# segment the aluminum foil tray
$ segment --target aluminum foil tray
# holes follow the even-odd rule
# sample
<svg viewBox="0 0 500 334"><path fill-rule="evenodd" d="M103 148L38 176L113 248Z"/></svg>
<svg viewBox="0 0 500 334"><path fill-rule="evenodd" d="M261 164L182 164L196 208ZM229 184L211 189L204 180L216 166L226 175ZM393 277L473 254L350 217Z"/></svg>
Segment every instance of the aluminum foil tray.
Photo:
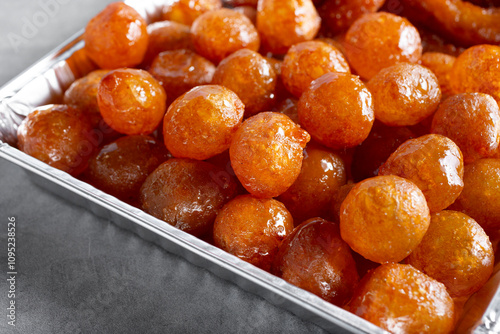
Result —
<svg viewBox="0 0 500 334"><path fill-rule="evenodd" d="M0 156L23 168L35 183L67 200L86 208L95 214L112 221L117 225L133 232L142 238L158 245L168 251L181 256L195 265L205 268L222 278L232 282L244 289L260 296L277 306L290 311L305 320L312 322L329 331L337 333L386 333L383 330L345 310L329 303L310 293L292 285L211 245L141 211L67 174L31 157L16 149L17 137L17 127L25 116L38 106L61 102L63 93L73 81L96 69L83 52L82 29L68 41L51 52L0 89ZM498 288L500 281L500 273L497 266L494 274L485 287L473 296L467 305L465 314L460 321L457 332L464 333L499 333L500 295ZM133 7L150 22L157 21L161 11L161 0L124 1Z"/></svg>

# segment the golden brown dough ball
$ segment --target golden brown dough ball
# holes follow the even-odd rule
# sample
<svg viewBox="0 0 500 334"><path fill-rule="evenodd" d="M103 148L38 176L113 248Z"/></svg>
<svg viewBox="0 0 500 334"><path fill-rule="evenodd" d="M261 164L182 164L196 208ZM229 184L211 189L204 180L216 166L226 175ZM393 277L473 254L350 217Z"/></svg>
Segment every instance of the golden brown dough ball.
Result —
<svg viewBox="0 0 500 334"><path fill-rule="evenodd" d="M323 299L341 307L349 300L359 279L355 263L348 245L341 239L337 224L318 218L312 218L299 225L282 243L273 265L273 273L294 285L313 293Z"/></svg>
<svg viewBox="0 0 500 334"><path fill-rule="evenodd" d="M349 307L351 312L392 333L412 333L447 334L453 330L454 320L454 304L444 285L414 268L410 265L394 264L384 264L370 272L364 277L355 292Z"/></svg>
<svg viewBox="0 0 500 334"><path fill-rule="evenodd" d="M417 124L433 114L437 108L441 99L441 92L438 80L432 71L427 68L420 65L407 63L398 63L398 64L385 68L371 78L367 85L368 88L372 94L376 119L390 126L409 126Z"/></svg>
<svg viewBox="0 0 500 334"><path fill-rule="evenodd" d="M249 195L243 195L235 198L225 205L217 216L214 226L214 232L213 234L215 245L227 252L266 271L270 270L279 246L284 239L293 231L293 221L292 217L283 204L273 199L259 199Z"/></svg>
<svg viewBox="0 0 500 334"><path fill-rule="evenodd" d="M464 189L452 208L461 211L465 213L474 219L488 232L497 230L500 226L500 159L479 159L465 166L464 173Z"/></svg>
<svg viewBox="0 0 500 334"><path fill-rule="evenodd" d="M230 146L230 157L232 166L237 177L248 192L259 198L269 198L278 196L288 189L298 177L301 169L303 157L303 150L310 139L310 135L284 114L273 112L263 112L247 119L236 133Z"/></svg>
<svg viewBox="0 0 500 334"><path fill-rule="evenodd" d="M431 128L431 132L449 137L457 144L462 152L466 164L478 159L488 157L493 155L499 146L500 136L500 111L498 105L492 97L486 94L478 93L465 93L452 96L441 103L433 118Z"/></svg>
<svg viewBox="0 0 500 334"><path fill-rule="evenodd" d="M348 243L353 250L369 260L380 263L399 262L409 255L419 244L427 231L430 221L430 214L425 197L420 189L410 181L394 175L378 176L359 182L348 194L341 206L340 213L340 226L342 238Z"/></svg>
<svg viewBox="0 0 500 334"><path fill-rule="evenodd" d="M22 122L19 127L17 133L19 149L29 155L53 167L66 172L74 176L79 175L87 166L88 160L94 151L96 147L95 143L92 139L92 126L86 113L68 105L47 105L49 106L40 107L31 112Z"/></svg>
<svg viewBox="0 0 500 334"><path fill-rule="evenodd" d="M140 198L143 210L159 219L163 220L171 225L196 236L201 236L211 231L213 227L213 223L217 215L225 203L226 203L236 195L237 183L231 176L222 169L207 162L188 159L182 159L172 158L160 165L154 172L149 175L141 188ZM222 173L223 177L219 177Z"/></svg>
<svg viewBox="0 0 500 334"><path fill-rule="evenodd" d="M257 52L247 49L242 49L235 52L220 62L213 76L213 83L227 87L236 93L245 105L245 117L249 117L259 112L269 110L273 105L275 101L275 92L277 76L271 64Z"/></svg>
<svg viewBox="0 0 500 334"><path fill-rule="evenodd" d="M86 27L84 35L85 49L88 56L100 67L104 69L113 69L123 67L132 67L142 62L148 46L148 38L147 25L144 19L139 15L135 9L121 2L115 2L110 4L100 13L90 20Z"/></svg>
<svg viewBox="0 0 500 334"><path fill-rule="evenodd" d="M500 104L500 65L500 46L494 45L478 45L470 48L457 57L450 74L451 89L456 93L477 92L491 95Z"/></svg>
<svg viewBox="0 0 500 334"><path fill-rule="evenodd" d="M234 136L242 121L244 112L244 105L235 93L225 87L217 85L206 85L196 87L182 95L171 104L164 117L163 130L165 145L173 156L203 160L210 158L228 149Z"/></svg>
<svg viewBox="0 0 500 334"><path fill-rule="evenodd" d="M64 103L75 106L87 114L91 123L94 128L97 128L102 120L102 117L99 108L97 98L98 87L101 80L109 71L105 70L96 70L81 78L74 81L65 92L64 97Z"/></svg>
<svg viewBox="0 0 500 334"><path fill-rule="evenodd" d="M321 146L310 142L304 151L304 157L300 174L291 187L277 198L284 204L291 213L297 225L307 219L315 217L327 217L328 212L331 200L334 195L346 182L346 173L344 163L340 156Z"/></svg>
<svg viewBox="0 0 500 334"><path fill-rule="evenodd" d="M135 204L139 197L139 192L141 187L148 175L154 171L158 166L170 157L167 151L162 143L148 136L137 135L135 136L125 136L120 138L113 142L102 147L97 155L93 156L89 161L88 169L85 172L86 180L96 187L113 196L130 203Z"/></svg>
<svg viewBox="0 0 500 334"><path fill-rule="evenodd" d="M374 120L374 114L371 94L361 80L356 76L346 73L327 73L312 82L309 88L301 95L298 105L299 123L309 132L313 139L322 144L333 149L349 148L357 145L366 139L372 127Z"/></svg>
<svg viewBox="0 0 500 334"><path fill-rule="evenodd" d="M123 68L111 71L103 77L99 85L98 92L98 103L101 114L104 120L110 127L119 132L127 135L148 134L152 133L157 127L161 121L166 109L166 95L162 86L152 75L145 71L136 69Z"/></svg>
<svg viewBox="0 0 500 334"><path fill-rule="evenodd" d="M292 1L274 0L262 0L258 2L257 15L257 28L262 40L262 46L265 51L277 54L285 54L291 46L300 42L311 40L315 37L320 28L321 20L311 0L296 0Z"/></svg>
<svg viewBox="0 0 500 334"><path fill-rule="evenodd" d="M349 65L341 52L335 47L320 41L310 41L302 42L294 45L290 48L285 56L281 69L281 77L286 88L296 97L300 97L302 93L308 89L312 81L329 72L339 72L350 73Z"/></svg>
<svg viewBox="0 0 500 334"><path fill-rule="evenodd" d="M417 138L408 140L396 149L396 150L380 168L379 175L396 175L408 179L417 185L422 191L427 200L427 203L431 212L438 212L446 208L453 203L460 194L463 188L463 175L464 165L461 151L455 143L450 139L444 136L432 134L428 134Z"/></svg>
<svg viewBox="0 0 500 334"><path fill-rule="evenodd" d="M412 265L426 274L444 284L452 297L468 296L477 291L486 283L493 271L494 259L493 248L488 236L475 220L460 212L445 210L431 215L431 222L428 230L422 241L407 259L407 263Z"/></svg>
<svg viewBox="0 0 500 334"><path fill-rule="evenodd" d="M216 67L213 63L192 51L185 49L174 50L161 52L154 60L149 69L149 71L162 85L168 97L168 104L172 103L176 98L197 86L210 84L212 80Z"/></svg>
<svg viewBox="0 0 500 334"><path fill-rule="evenodd" d="M225 8L216 10L205 13L196 19L191 28L193 42L196 52L217 64L223 59L239 49L247 48L254 51L258 51L260 46L260 37L255 27L249 19L243 14L239 12Z"/></svg>
<svg viewBox="0 0 500 334"><path fill-rule="evenodd" d="M334 35L338 34L348 29L354 21L364 14L375 12L384 4L385 0L324 0L319 8L319 11L323 21L329 29L329 32Z"/></svg>
<svg viewBox="0 0 500 334"><path fill-rule="evenodd" d="M450 74L454 64L456 57L444 53L436 52L424 52L420 60L421 64L422 65L430 69L436 76L438 80L441 90L442 95L442 99L444 99L454 94L453 93L451 87L451 83Z"/></svg>
<svg viewBox="0 0 500 334"><path fill-rule="evenodd" d="M193 23L195 19L204 13L210 11L221 8L222 6L222 0L172 0L167 3L163 8L162 13L162 20L168 20L178 22L189 26Z"/></svg>
<svg viewBox="0 0 500 334"><path fill-rule="evenodd" d="M193 50L194 48L191 36L190 27L183 24L171 21L160 21L148 25L147 28L149 39L148 48L143 63L149 65L160 52L181 49L188 49Z"/></svg>
<svg viewBox="0 0 500 334"><path fill-rule="evenodd" d="M345 37L345 45L346 55L350 64L359 75L365 79L370 79L382 69L393 65L399 62L406 62L415 63L420 59L422 52L422 48L420 36L417 30L407 19L388 13L383 12L364 14L352 24Z"/></svg>

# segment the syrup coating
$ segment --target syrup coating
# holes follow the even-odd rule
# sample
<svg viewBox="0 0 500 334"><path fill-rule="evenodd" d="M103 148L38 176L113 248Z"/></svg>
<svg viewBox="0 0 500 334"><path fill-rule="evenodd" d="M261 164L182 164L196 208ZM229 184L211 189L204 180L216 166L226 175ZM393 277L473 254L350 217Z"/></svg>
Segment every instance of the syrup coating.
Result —
<svg viewBox="0 0 500 334"><path fill-rule="evenodd" d="M293 45L288 51L283 60L281 77L286 88L296 97L300 97L303 92L308 89L312 81L329 72L337 72L350 73L349 65L341 52L335 47L320 41L315 40L303 42Z"/></svg>
<svg viewBox="0 0 500 334"><path fill-rule="evenodd" d="M359 287L355 292L349 308L355 314L392 333L428 333L436 334L441 333L446 334L452 331L454 323L454 304L444 285L417 270L410 265L394 264L384 264L370 272L362 279Z"/></svg>
<svg viewBox="0 0 500 334"><path fill-rule="evenodd" d="M132 67L142 62L148 46L148 38L147 25L144 19L138 14L136 10L122 2L115 2L110 4L101 12L90 20L86 27L84 34L85 48L87 54L100 68L107 69L114 69L122 67Z"/></svg>
<svg viewBox="0 0 500 334"><path fill-rule="evenodd" d="M445 285L451 297L468 296L477 291L484 285L493 272L494 260L493 248L488 236L476 221L463 213L447 210L431 215L431 221L428 231L419 245L405 261Z"/></svg>
<svg viewBox="0 0 500 334"><path fill-rule="evenodd" d="M427 68L420 65L407 63L400 63L383 69L369 80L367 86L372 94L374 103L375 117L386 125L393 126L409 126L417 124L433 114L437 108L441 99L441 92L437 77Z"/></svg>
<svg viewBox="0 0 500 334"><path fill-rule="evenodd" d="M318 218L312 218L302 223L282 242L274 262L273 269L274 274L299 287L315 294L325 300L339 306L344 305L350 298L359 279L355 263L348 245L341 239L337 224Z"/></svg>
<svg viewBox="0 0 500 334"><path fill-rule="evenodd" d="M259 112L271 109L275 101L275 92L277 77L272 65L263 57L257 52L247 49L242 49L233 53L220 62L213 76L213 83L227 87L236 93L245 105L245 117L249 117Z"/></svg>
<svg viewBox="0 0 500 334"><path fill-rule="evenodd" d="M492 156L498 148L500 140L500 111L498 105L492 97L486 94L478 93L465 93L452 96L441 103L433 118L431 128L431 132L446 136L453 140L459 147L462 152L465 163L469 163L481 158Z"/></svg>
<svg viewBox="0 0 500 334"><path fill-rule="evenodd" d="M348 29L353 23L357 19L364 14L375 12L384 4L385 0L327 0L322 2L321 7L318 8L323 21L328 27L331 34L336 35Z"/></svg>
<svg viewBox="0 0 500 334"><path fill-rule="evenodd" d="M168 104L184 93L197 86L210 84L216 68L215 65L208 60L192 51L185 49L166 51L160 53L154 60L150 67L149 71L162 85L168 96Z"/></svg>
<svg viewBox="0 0 500 334"><path fill-rule="evenodd" d="M102 78L98 90L98 103L101 114L104 120L110 127L119 132L127 135L148 134L152 133L157 127L162 119L166 109L166 99L167 97L163 88L157 80L147 72L142 70L125 68L112 71Z"/></svg>
<svg viewBox="0 0 500 334"><path fill-rule="evenodd" d="M294 182L300 173L303 157L303 150L310 139L310 135L284 114L273 112L263 112L247 119L236 133L230 146L230 157L232 166L237 177L248 192L259 198L269 198L278 196L287 190Z"/></svg>
<svg viewBox="0 0 500 334"><path fill-rule="evenodd" d="M170 1L163 7L162 14L162 20L169 20L181 23L190 26L194 21L198 17L204 13L210 11L221 8L222 6L222 0L173 0L175 1Z"/></svg>
<svg viewBox="0 0 500 334"><path fill-rule="evenodd" d="M345 50L349 63L359 75L365 79L370 79L378 73L382 69L393 65L399 62L406 62L415 63L420 59L422 52L422 48L420 36L417 30L407 19L388 13L383 12L364 14L352 24L345 37Z"/></svg>
<svg viewBox="0 0 500 334"><path fill-rule="evenodd" d="M159 54L164 51L167 51L181 49L185 49L194 50L194 47L192 43L191 36L190 27L181 23L170 21L160 21L148 25L147 28L149 39L147 51L145 55L143 63L149 65L155 58Z"/></svg>
<svg viewBox="0 0 500 334"><path fill-rule="evenodd" d="M346 173L344 163L340 156L325 148L310 142L304 151L304 157L300 174L293 184L282 194L277 198L285 205L292 215L296 224L299 224L307 219L315 217L327 217L328 212L331 200L334 195L346 182Z"/></svg>
<svg viewBox="0 0 500 334"><path fill-rule="evenodd" d="M222 169L207 162L188 159L172 158L161 164L154 172L149 175L140 190L140 200L144 211L168 223L173 226L196 236L201 236L212 230L214 220L224 204L236 195L237 183L233 178ZM224 174L224 177L217 177Z"/></svg>
<svg viewBox="0 0 500 334"><path fill-rule="evenodd" d="M461 211L476 220L487 232L494 231L500 227L500 159L479 159L465 166L464 173L464 189L454 205L454 209Z"/></svg>
<svg viewBox="0 0 500 334"><path fill-rule="evenodd" d="M249 195L242 195L235 198L225 205L217 217L214 226L214 241L216 246L264 270L269 271L271 267L281 242L293 231L293 218L282 203L273 199L259 199Z"/></svg>
<svg viewBox="0 0 500 334"><path fill-rule="evenodd" d="M494 45L478 45L470 48L463 52L456 60L450 73L451 88L455 93L478 92L491 95L500 104L500 66L497 65L500 63L500 46Z"/></svg>
<svg viewBox="0 0 500 334"><path fill-rule="evenodd" d="M18 146L20 150L37 159L42 161L55 168L67 172L73 176L79 175L87 166L88 160L94 151L96 146L92 138L92 126L86 113L68 105L51 105L43 107L37 108L26 117L20 125L17 132L18 142Z"/></svg>
<svg viewBox="0 0 500 334"><path fill-rule="evenodd" d="M262 39L262 46L264 50L277 54L285 54L292 45L305 41L313 39L319 31L321 20L311 0L296 0L292 1L272 0L262 0L258 2L257 13L257 28Z"/></svg>
<svg viewBox="0 0 500 334"><path fill-rule="evenodd" d="M342 237L350 246L353 250L369 260L380 263L399 262L409 255L419 244L427 230L430 222L430 214L425 197L420 189L410 181L393 175L378 176L359 182L348 194L341 206L340 213L340 228Z"/></svg>
<svg viewBox="0 0 500 334"><path fill-rule="evenodd" d="M372 102L372 95L358 77L347 73L327 73L312 82L308 90L302 94L299 100L298 107L299 122L311 135L313 139L322 144L333 149L349 148L358 145L366 139L372 127L374 120L374 112Z"/></svg>
<svg viewBox="0 0 500 334"><path fill-rule="evenodd" d="M162 143L157 141L151 137L147 136L135 135L122 137L113 142L102 147L98 154L94 156L89 160L89 164L85 174L88 180L91 184L109 194L127 202L135 203L139 197L139 192L141 187L148 175L154 171L160 164L167 160L170 156Z"/></svg>
<svg viewBox="0 0 500 334"><path fill-rule="evenodd" d="M461 152L457 145L450 139L444 136L432 134L428 134L414 139L410 139L397 148L397 149L380 168L379 175L396 175L408 179L418 186L426 198L428 206L431 212L438 212L446 208L453 203L460 194L464 186L463 179L463 174L464 166Z"/></svg>
<svg viewBox="0 0 500 334"><path fill-rule="evenodd" d="M422 65L430 69L436 76L438 80L442 95L442 100L454 94L451 88L451 83L450 74L454 63L456 59L454 56L439 52L424 52L420 60Z"/></svg>
<svg viewBox="0 0 500 334"><path fill-rule="evenodd" d="M228 149L242 121L244 112L244 105L235 93L225 87L216 85L197 86L181 96L170 105L164 118L163 127L164 141L167 148L173 156L204 160L214 156Z"/></svg>
<svg viewBox="0 0 500 334"><path fill-rule="evenodd" d="M94 128L98 127L102 119L97 100L97 93L99 84L101 80L109 71L105 70L96 70L81 78L74 81L64 93L64 104L72 105L88 114L90 122Z"/></svg>
<svg viewBox="0 0 500 334"><path fill-rule="evenodd" d="M260 44L260 37L255 27L249 19L243 14L239 12L225 8L211 11L203 14L196 19L191 28L195 50L201 55L217 64L223 59L239 49L247 48L254 51L258 51Z"/></svg>

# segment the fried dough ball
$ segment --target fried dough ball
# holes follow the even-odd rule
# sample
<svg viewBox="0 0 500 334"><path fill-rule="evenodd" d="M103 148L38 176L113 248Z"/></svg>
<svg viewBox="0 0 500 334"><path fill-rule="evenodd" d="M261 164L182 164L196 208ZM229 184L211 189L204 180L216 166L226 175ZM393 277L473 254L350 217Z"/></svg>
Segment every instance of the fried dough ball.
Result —
<svg viewBox="0 0 500 334"><path fill-rule="evenodd" d="M132 67L142 62L148 46L148 38L147 25L144 19L138 14L136 10L122 2L115 2L110 4L100 13L90 20L86 27L84 37L86 54L101 68L106 69L114 69L122 67Z"/></svg>
<svg viewBox="0 0 500 334"><path fill-rule="evenodd" d="M346 173L343 160L336 154L314 143L309 143L304 152L304 157L300 174L291 187L277 198L284 204L293 216L295 222L299 224L307 219L315 217L326 217L330 204L332 198L342 185L346 184Z"/></svg>
<svg viewBox="0 0 500 334"><path fill-rule="evenodd" d="M300 42L311 40L315 37L320 28L321 20L311 0L281 1L283 0L262 0L258 2L257 15L257 28L262 40L262 46L264 50L277 54L285 54L291 46Z"/></svg>
<svg viewBox="0 0 500 334"><path fill-rule="evenodd" d="M76 107L87 114L91 123L94 128L98 127L102 119L97 100L98 87L101 80L109 71L105 70L96 70L81 78L74 81L64 93L64 104L72 105Z"/></svg>
<svg viewBox="0 0 500 334"><path fill-rule="evenodd" d="M450 74L451 89L456 93L475 92L490 94L500 105L500 46L492 45L478 45L468 49L457 57ZM499 18L500 16L500 8L499 10Z"/></svg>
<svg viewBox="0 0 500 334"><path fill-rule="evenodd" d="M355 263L348 245L341 239L337 224L318 218L312 218L299 225L281 244L273 266L273 273L292 284L310 292L329 302L339 306L344 305L350 298L359 279Z"/></svg>
<svg viewBox="0 0 500 334"><path fill-rule="evenodd" d="M382 69L393 65L399 62L404 62L415 63L420 59L422 52L421 40L418 32L414 26L406 19L389 13L381 12L377 13L372 13L363 15L352 24L346 35L344 44L347 58L350 64L360 76L366 79L370 79L378 73Z"/></svg>
<svg viewBox="0 0 500 334"><path fill-rule="evenodd" d="M478 93L465 93L456 95L450 97L441 103L432 121L431 132L446 136L453 140L459 147L462 152L465 164L478 159L492 156L498 148L500 139L500 111L498 105L492 97L486 94Z"/></svg>
<svg viewBox="0 0 500 334"><path fill-rule="evenodd" d="M140 199L144 211L168 223L173 226L196 236L201 236L210 231L217 215L225 203L226 203L236 195L237 183L231 176L222 169L207 162L188 159L172 158L160 165L154 172L149 175L140 190ZM219 177L222 173L225 177Z"/></svg>
<svg viewBox="0 0 500 334"><path fill-rule="evenodd" d="M397 148L407 140L416 137L415 133L407 127L390 127L376 121L372 130L366 140L356 147L353 157L353 161L351 166L351 170L354 181L358 182L364 179L378 175L379 169L382 165Z"/></svg>
<svg viewBox="0 0 500 334"><path fill-rule="evenodd" d="M376 12L384 4L385 0L325 0L319 9L320 14L324 23L328 26L330 33L334 35L338 34L348 29L353 23L357 19L364 14Z"/></svg>
<svg viewBox="0 0 500 334"><path fill-rule="evenodd" d="M192 51L185 49L166 51L159 54L154 60L150 67L149 71L162 85L168 96L168 104L172 103L176 98L197 86L210 84L216 68L214 64L208 60Z"/></svg>
<svg viewBox="0 0 500 334"><path fill-rule="evenodd" d="M361 281L360 285L355 292L349 308L351 312L392 333L412 333L447 334L453 330L454 322L454 304L444 285L414 268L410 265L396 264L384 264L368 273Z"/></svg>
<svg viewBox="0 0 500 334"><path fill-rule="evenodd" d="M244 105L235 93L225 87L216 85L197 86L181 96L172 103L165 114L163 125L164 143L173 156L203 160L210 158L228 149L234 136L242 121L244 112Z"/></svg>
<svg viewBox="0 0 500 334"><path fill-rule="evenodd" d="M444 284L452 297L468 296L477 291L484 285L493 272L494 258L493 248L488 236L475 220L460 212L445 210L431 215L431 222L428 230L422 241L407 259L407 263L412 265L426 274Z"/></svg>
<svg viewBox="0 0 500 334"><path fill-rule="evenodd" d="M269 110L274 105L277 76L271 64L257 52L247 49L242 49L235 52L220 62L213 76L213 83L224 86L232 90L238 95L245 106L245 117L249 117L261 111Z"/></svg>
<svg viewBox="0 0 500 334"><path fill-rule="evenodd" d="M174 0L167 2L163 8L162 13L162 20L168 20L178 22L190 26L194 22L196 18L206 12L218 9L222 7L222 0Z"/></svg>
<svg viewBox="0 0 500 334"><path fill-rule="evenodd" d="M292 217L283 204L273 199L259 199L249 195L242 195L235 198L225 205L217 216L214 226L213 234L215 245L227 252L266 271L270 270L276 254L281 243L293 230L293 221Z"/></svg>
<svg viewBox="0 0 500 334"><path fill-rule="evenodd" d="M35 109L25 118L20 125L17 132L18 142L19 149L29 155L53 167L66 172L74 176L79 175L87 166L88 160L95 149L95 144L91 138L93 129L87 114L76 108L66 105L49 105Z"/></svg>
<svg viewBox="0 0 500 334"><path fill-rule="evenodd" d="M376 119L390 126L408 126L417 124L426 118L432 115L438 106L441 99L441 92L437 77L427 68L420 65L407 63L398 63L398 64L385 68L371 78L367 85L368 88L372 94Z"/></svg>
<svg viewBox="0 0 500 334"><path fill-rule="evenodd" d="M98 90L98 102L99 108L104 120L110 127L119 132L127 135L148 134L152 133L157 127L162 119L166 109L166 95L162 86L152 75L142 70L125 68L112 71L102 78Z"/></svg>
<svg viewBox="0 0 500 334"><path fill-rule="evenodd" d="M141 187L148 175L154 171L158 166L170 157L163 144L148 136L139 135L122 137L113 142L102 147L98 154L92 157L89 161L88 169L85 172L86 178L91 184L109 194L127 202L134 204L139 197L139 192Z"/></svg>
<svg viewBox="0 0 500 334"><path fill-rule="evenodd" d="M500 159L481 159L465 166L464 173L464 188L453 208L463 212L477 221L487 232L497 230L500 226Z"/></svg>
<svg viewBox="0 0 500 334"><path fill-rule="evenodd" d="M500 8L489 8L487 9L476 6L470 2L478 2L474 0L403 0L401 4L407 11L411 19L423 24L433 29L443 35L454 40L458 44L464 45L487 44L500 44ZM500 5L497 0L496 7Z"/></svg>
<svg viewBox="0 0 500 334"><path fill-rule="evenodd" d="M397 149L380 168L379 175L396 175L408 179L418 186L426 198L428 206L431 212L438 212L446 208L453 203L460 194L464 186L463 179L463 175L464 165L461 151L455 143L450 139L444 136L433 134L429 134L417 138L408 140L399 147Z"/></svg>
<svg viewBox="0 0 500 334"><path fill-rule="evenodd" d="M302 93L308 89L312 81L329 72L339 72L350 73L349 65L341 52L336 48L323 42L317 41L307 41L293 45L288 51L283 61L281 77L286 88L296 97L300 97Z"/></svg>
<svg viewBox="0 0 500 334"><path fill-rule="evenodd" d="M372 127L374 119L374 113L372 103L372 95L360 79L356 76L346 73L327 73L312 82L308 90L303 93L299 100L298 107L298 114L300 123L316 141L330 148L337 149L354 147L366 139Z"/></svg>
<svg viewBox="0 0 500 334"><path fill-rule="evenodd" d="M444 53L436 52L424 52L420 60L422 65L430 69L436 76L438 80L442 95L442 100L454 94L451 87L450 73L453 67L456 57Z"/></svg>
<svg viewBox="0 0 500 334"><path fill-rule="evenodd" d="M378 263L399 262L409 255L419 244L428 228L430 220L430 214L425 197L420 189L410 181L393 175L378 176L359 182L349 193L341 205L340 216L340 226L342 238L350 245L353 250L370 260Z"/></svg>
<svg viewBox="0 0 500 334"><path fill-rule="evenodd" d="M193 50L194 48L191 37L190 27L181 23L170 21L160 21L148 25L147 29L149 37L149 41L147 51L143 63L149 65L155 58L159 54L164 51L183 49Z"/></svg>
<svg viewBox="0 0 500 334"><path fill-rule="evenodd" d="M196 52L217 64L223 59L232 53L240 49L246 48L254 51L258 51L260 44L260 37L255 27L249 19L243 14L239 12L225 8L219 9L205 13L196 19L191 28L193 42Z"/></svg>
<svg viewBox="0 0 500 334"><path fill-rule="evenodd" d="M310 135L284 114L273 112L263 112L247 119L236 133L230 146L230 157L232 166L237 177L248 192L259 198L269 198L278 196L287 190L295 181L300 173L303 157L303 150L310 139Z"/></svg>

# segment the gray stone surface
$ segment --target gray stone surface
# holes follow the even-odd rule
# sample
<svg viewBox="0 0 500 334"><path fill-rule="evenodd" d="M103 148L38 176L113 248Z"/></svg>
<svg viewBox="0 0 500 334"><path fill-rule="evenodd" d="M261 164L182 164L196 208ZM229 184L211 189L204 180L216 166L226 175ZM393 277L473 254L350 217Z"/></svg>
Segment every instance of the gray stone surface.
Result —
<svg viewBox="0 0 500 334"><path fill-rule="evenodd" d="M323 333L320 328L272 305L259 297L244 291L236 286L160 248L117 226L34 185L20 168L0 158L0 333L269 333ZM8 1L0 0L0 86L80 29L90 18L111 1L25 0ZM16 261L18 274L16 278L16 329L7 324L8 285L6 281L7 271L7 223L10 216L16 216ZM26 22L37 23L36 31L27 34ZM43 4L58 3L50 12L43 8ZM17 35L23 38L14 42Z"/></svg>

